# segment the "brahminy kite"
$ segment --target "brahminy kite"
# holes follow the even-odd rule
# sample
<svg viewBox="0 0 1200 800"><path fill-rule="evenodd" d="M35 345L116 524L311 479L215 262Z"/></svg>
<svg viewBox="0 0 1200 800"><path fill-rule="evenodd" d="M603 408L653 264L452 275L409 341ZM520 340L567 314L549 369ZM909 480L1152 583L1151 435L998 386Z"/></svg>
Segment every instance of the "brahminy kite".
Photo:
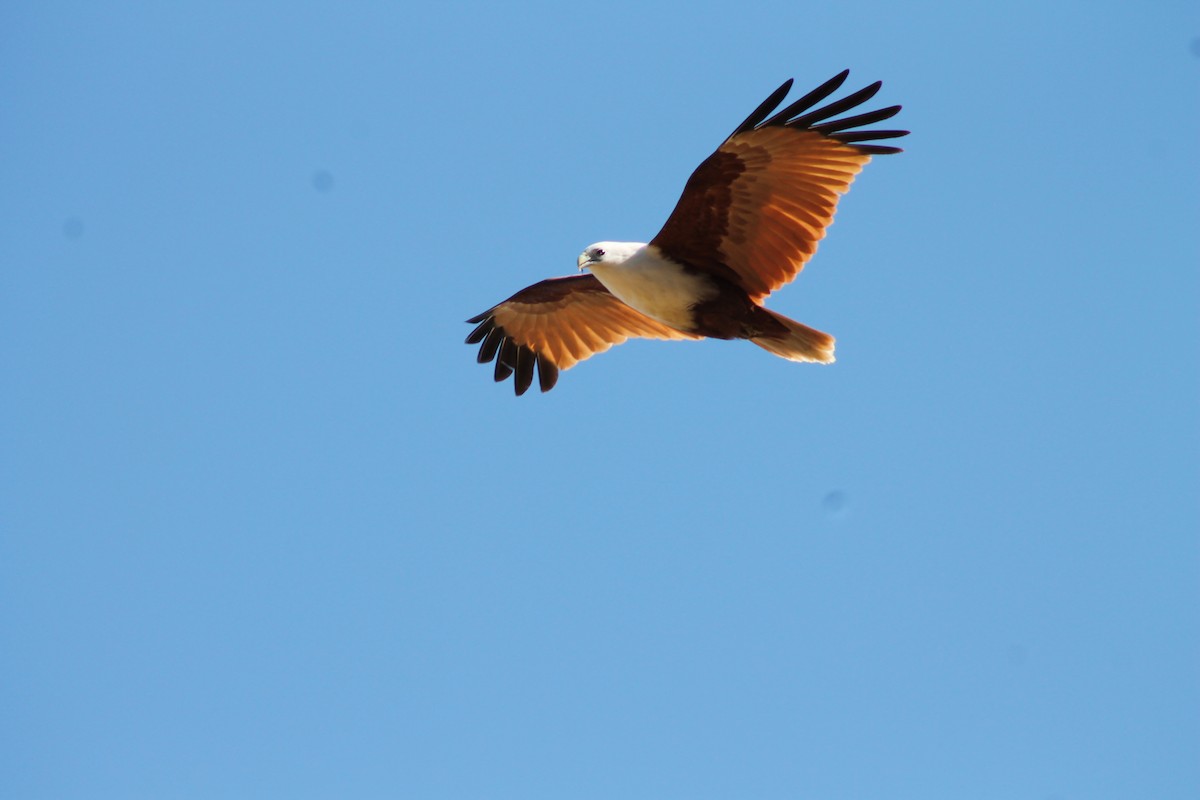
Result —
<svg viewBox="0 0 1200 800"><path fill-rule="evenodd" d="M690 177L675 208L658 234L647 243L601 242L588 246L578 258L579 275L551 278L532 285L467 322L477 325L465 342L479 344L478 363L495 360L495 381L514 376L515 394L522 395L532 383L535 364L542 393L554 388L559 372L632 337L664 339L745 339L780 357L794 361L828 363L834 361L834 337L764 308L760 301L796 277L813 254L833 219L839 198L872 155L901 152L899 147L863 143L905 136L909 131L859 129L897 115L900 105L831 120L871 99L882 86L879 81L825 106L810 111L842 86L850 71L846 70L774 114L792 87L790 78L761 104Z"/></svg>

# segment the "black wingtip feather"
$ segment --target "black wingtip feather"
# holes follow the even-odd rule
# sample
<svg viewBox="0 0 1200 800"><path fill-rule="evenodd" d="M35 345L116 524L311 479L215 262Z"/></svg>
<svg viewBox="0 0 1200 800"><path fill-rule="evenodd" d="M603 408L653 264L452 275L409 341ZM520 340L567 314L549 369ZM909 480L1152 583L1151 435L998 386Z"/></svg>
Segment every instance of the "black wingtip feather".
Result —
<svg viewBox="0 0 1200 800"><path fill-rule="evenodd" d="M532 385L534 371L536 366L540 391L547 392L556 385L559 373L558 367L546 355L535 353L530 347L517 344L502 327L496 324L490 311L467 321L480 324L467 336L467 344L480 344L477 360L481 364L495 360L494 380L499 383L514 375L514 389L517 396L523 395Z"/></svg>
<svg viewBox="0 0 1200 800"><path fill-rule="evenodd" d="M784 99L786 84L774 93L735 131L734 135L771 126L778 126L813 131L851 146L863 154L878 155L902 152L900 147L859 143L901 137L910 132L899 130L850 130L889 119L901 111L901 106L895 105L839 119L832 118L864 103L876 95L882 87L882 81L876 81L840 99L819 108L813 108L842 87L849 74L849 70L844 70L832 78L768 118L769 113Z"/></svg>
<svg viewBox="0 0 1200 800"><path fill-rule="evenodd" d="M875 145L865 144L854 144L855 149L867 155L885 155L903 152L903 148L892 146Z"/></svg>
<svg viewBox="0 0 1200 800"><path fill-rule="evenodd" d="M820 102L835 92L843 85L849 74L850 70L846 69L817 88L812 90L763 123L764 126L779 125L787 124L789 120Z"/></svg>
<svg viewBox="0 0 1200 800"><path fill-rule="evenodd" d="M539 380L539 385L540 391L544 393L550 391L556 384L558 379L559 371L556 365L547 357L540 353L536 357Z"/></svg>
<svg viewBox="0 0 1200 800"><path fill-rule="evenodd" d="M841 99L792 120L787 124L792 127L808 128L814 123L832 117L871 99L882 87L882 81L877 81Z"/></svg>
<svg viewBox="0 0 1200 800"><path fill-rule="evenodd" d="M906 130L874 130L870 131L853 131L833 134L829 137L848 144L853 144L858 142L884 139L899 138L908 135L910 132Z"/></svg>
<svg viewBox="0 0 1200 800"><path fill-rule="evenodd" d="M482 364L491 362L495 356L504 338L504 333L502 329L494 328L484 339L477 356L477 362Z"/></svg>
<svg viewBox="0 0 1200 800"><path fill-rule="evenodd" d="M465 344L475 344L484 339L494 328L494 320L485 314L467 321L469 323L481 323L466 337Z"/></svg>
<svg viewBox="0 0 1200 800"><path fill-rule="evenodd" d="M496 364L494 374L495 381L499 382L504 380L512 374L515 368L516 360L516 345L512 339L507 336L502 340L496 360Z"/></svg>
<svg viewBox="0 0 1200 800"><path fill-rule="evenodd" d="M873 111L813 125L809 129L826 134L833 133L855 127L872 124L894 117L901 109L900 105L896 105Z"/></svg>
<svg viewBox="0 0 1200 800"><path fill-rule="evenodd" d="M501 382L508 378L513 373L513 369L501 359L497 358L494 371L494 382Z"/></svg>
<svg viewBox="0 0 1200 800"><path fill-rule="evenodd" d="M523 395L532 384L535 361L534 353L527 347L517 345L516 350L516 362L514 366L514 389L517 396Z"/></svg>
<svg viewBox="0 0 1200 800"><path fill-rule="evenodd" d="M753 129L761 123L779 104L786 96L790 90L794 81L789 78L753 111L734 131L731 136Z"/></svg>

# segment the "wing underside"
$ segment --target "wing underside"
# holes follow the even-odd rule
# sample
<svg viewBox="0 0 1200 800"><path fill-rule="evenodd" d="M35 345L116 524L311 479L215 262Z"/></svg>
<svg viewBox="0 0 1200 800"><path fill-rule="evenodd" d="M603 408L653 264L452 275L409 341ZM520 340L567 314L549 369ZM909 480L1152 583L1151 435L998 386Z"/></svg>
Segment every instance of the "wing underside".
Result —
<svg viewBox="0 0 1200 800"><path fill-rule="evenodd" d="M467 344L480 344L477 360L481 363L495 362L494 379L500 382L513 375L515 393L521 396L532 384L535 366L541 391L549 391L557 381L559 372L631 338L690 339L698 337L671 328L640 313L616 298L591 274L545 280L526 288L489 310L467 321L478 325L466 338Z"/></svg>
<svg viewBox="0 0 1200 800"><path fill-rule="evenodd" d="M901 152L899 147L874 143L907 135L903 130L862 129L898 114L901 106L892 106L847 117L834 118L872 98L882 86L877 82L820 108L813 108L839 89L849 73L845 71L777 112L792 84L790 80L765 100L691 176L674 211L652 243L674 261L720 276L741 286L758 301L796 277L815 252L834 216L839 199L871 156Z"/></svg>

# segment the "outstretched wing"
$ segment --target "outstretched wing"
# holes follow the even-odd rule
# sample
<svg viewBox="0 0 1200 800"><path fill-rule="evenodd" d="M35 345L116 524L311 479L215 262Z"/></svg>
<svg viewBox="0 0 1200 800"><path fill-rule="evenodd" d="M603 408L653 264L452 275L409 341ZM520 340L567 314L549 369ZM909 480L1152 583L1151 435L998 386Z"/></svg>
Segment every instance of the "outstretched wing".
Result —
<svg viewBox="0 0 1200 800"><path fill-rule="evenodd" d="M674 211L651 244L674 261L724 277L745 289L756 302L793 279L812 256L832 219L839 199L872 155L900 152L900 148L863 142L905 136L906 130L855 130L890 118L901 110L898 105L827 122L874 97L881 85L879 81L821 108L810 110L837 90L849 75L848 69L769 118L793 85L789 79L753 112L691 176Z"/></svg>
<svg viewBox="0 0 1200 800"><path fill-rule="evenodd" d="M479 324L466 339L467 344L481 343L477 360L483 364L495 359L495 381L501 381L513 374L516 395L522 395L531 385L536 363L541 392L549 391L556 384L559 372L633 337L664 339L694 339L699 337L673 329L642 314L615 297L591 274L546 279L526 288L480 315L466 321Z"/></svg>

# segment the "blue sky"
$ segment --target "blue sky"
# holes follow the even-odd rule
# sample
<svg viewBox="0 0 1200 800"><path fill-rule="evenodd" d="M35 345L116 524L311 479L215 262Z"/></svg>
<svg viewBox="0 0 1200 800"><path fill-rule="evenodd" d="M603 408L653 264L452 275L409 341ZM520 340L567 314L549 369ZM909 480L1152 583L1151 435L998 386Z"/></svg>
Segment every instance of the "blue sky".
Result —
<svg viewBox="0 0 1200 800"><path fill-rule="evenodd" d="M584 798L1194 798L1200 791L1198 285L1200 20L1192 3L1016 3L468 4L6 3L0 11L0 421L0 795L13 798L265 797ZM769 305L838 337L836 366L791 365L744 343L629 343L565 373L553 393L516 398L475 362L462 321L537 279L573 272L577 253L594 240L651 238L695 166L785 77L809 89L847 66L856 85L884 79L879 104L904 103L905 154L873 160L853 188L813 263Z"/></svg>

